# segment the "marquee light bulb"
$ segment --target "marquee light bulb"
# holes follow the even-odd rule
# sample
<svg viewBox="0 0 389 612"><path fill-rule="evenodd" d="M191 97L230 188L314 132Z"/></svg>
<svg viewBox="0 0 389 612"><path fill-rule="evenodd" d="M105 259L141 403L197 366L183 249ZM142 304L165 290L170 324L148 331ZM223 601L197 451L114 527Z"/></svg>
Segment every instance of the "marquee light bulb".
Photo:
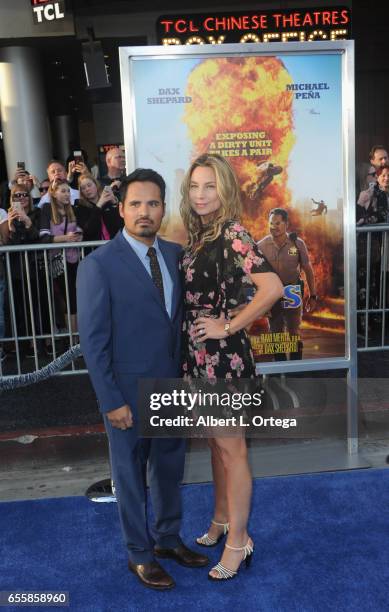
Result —
<svg viewBox="0 0 389 612"><path fill-rule="evenodd" d="M181 43L180 39L176 38L164 38L162 39L162 43L164 46L173 45L180 45Z"/></svg>

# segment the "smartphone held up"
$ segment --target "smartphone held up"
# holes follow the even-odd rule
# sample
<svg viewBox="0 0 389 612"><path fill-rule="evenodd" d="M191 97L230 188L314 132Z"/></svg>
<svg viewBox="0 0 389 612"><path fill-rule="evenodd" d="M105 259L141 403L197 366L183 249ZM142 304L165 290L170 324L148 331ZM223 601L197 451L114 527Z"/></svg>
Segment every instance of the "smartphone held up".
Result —
<svg viewBox="0 0 389 612"><path fill-rule="evenodd" d="M12 209L19 214L21 214L23 211L22 205L20 201L18 200L12 200Z"/></svg>
<svg viewBox="0 0 389 612"><path fill-rule="evenodd" d="M81 150L77 150L73 151L73 157L76 164L76 165L84 162L83 156Z"/></svg>

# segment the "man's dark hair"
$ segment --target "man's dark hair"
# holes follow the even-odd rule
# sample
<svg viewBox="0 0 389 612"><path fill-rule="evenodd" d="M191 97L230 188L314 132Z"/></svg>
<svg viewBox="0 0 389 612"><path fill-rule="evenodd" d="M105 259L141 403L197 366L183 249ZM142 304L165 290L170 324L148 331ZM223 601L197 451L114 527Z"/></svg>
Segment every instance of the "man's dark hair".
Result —
<svg viewBox="0 0 389 612"><path fill-rule="evenodd" d="M386 147L384 145L380 145L374 145L370 151L369 156L370 161L374 156L376 151L378 150L382 150L387 151Z"/></svg>
<svg viewBox="0 0 389 612"><path fill-rule="evenodd" d="M129 185L135 182L151 182L158 186L160 190L161 197L163 204L165 201L166 189L166 185L164 180L161 175L152 169L148 169L138 168L122 180L119 192L120 194L120 201L124 202L126 196L127 190Z"/></svg>
<svg viewBox="0 0 389 612"><path fill-rule="evenodd" d="M286 210L281 208L275 208L269 211L269 219L271 215L277 215L281 216L283 221L286 222L288 222L288 214Z"/></svg>

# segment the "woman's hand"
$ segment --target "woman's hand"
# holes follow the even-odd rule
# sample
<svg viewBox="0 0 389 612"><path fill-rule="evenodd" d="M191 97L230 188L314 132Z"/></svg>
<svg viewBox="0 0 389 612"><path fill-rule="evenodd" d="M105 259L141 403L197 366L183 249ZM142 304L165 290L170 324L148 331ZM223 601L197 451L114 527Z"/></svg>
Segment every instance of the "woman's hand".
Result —
<svg viewBox="0 0 389 612"><path fill-rule="evenodd" d="M68 242L78 242L82 241L83 236L82 232L70 232L66 235L68 239Z"/></svg>
<svg viewBox="0 0 389 612"><path fill-rule="evenodd" d="M89 174L89 171L85 163L81 161L77 162L73 160L74 161L70 161L68 165L67 180L70 184L73 180L74 176L75 173L82 174Z"/></svg>
<svg viewBox="0 0 389 612"><path fill-rule="evenodd" d="M231 319L231 326L229 332L229 336L243 329L249 329L254 321L267 314L277 300L283 297L284 289L282 284L277 274L273 272L265 272L250 274L250 278L256 288L254 295L251 301L245 304L242 308L238 307L232 310L234 315ZM221 338L227 336L226 331L223 336L217 336Z"/></svg>
<svg viewBox="0 0 389 612"><path fill-rule="evenodd" d="M241 304L230 310L228 310L228 315L229 319L233 319L234 318L242 312L247 305L248 302ZM250 323L244 328L248 333L250 329L252 324L252 323Z"/></svg>
<svg viewBox="0 0 389 612"><path fill-rule="evenodd" d="M17 168L15 172L14 176L12 180L12 183L18 184L18 180L21 179L25 180L26 178L26 172L25 170L21 168Z"/></svg>
<svg viewBox="0 0 389 612"><path fill-rule="evenodd" d="M54 236L53 241L53 242L57 243L58 242L78 242L82 240L82 233L74 232L68 232L70 233L64 235Z"/></svg>
<svg viewBox="0 0 389 612"><path fill-rule="evenodd" d="M37 177L36 176L31 174L31 175L28 176L28 180L32 181L34 188L35 186L38 190L40 186L40 183Z"/></svg>
<svg viewBox="0 0 389 612"><path fill-rule="evenodd" d="M10 231L14 232L15 230L14 221L17 220L21 222L25 225L26 229L28 229L32 226L32 222L24 210L16 210L12 208L8 212L8 226Z"/></svg>
<svg viewBox="0 0 389 612"><path fill-rule="evenodd" d="M215 319L210 317L201 317L197 318L194 324L195 330L195 339L202 342L208 339L224 339L228 335L224 328L225 324L228 322L223 313L219 318Z"/></svg>
<svg viewBox="0 0 389 612"><path fill-rule="evenodd" d="M15 231L14 222L16 219L17 221L19 217L19 213L11 208L8 212L8 227L10 232L14 232Z"/></svg>
<svg viewBox="0 0 389 612"><path fill-rule="evenodd" d="M89 172L88 168L84 162L82 161L77 161L79 162L75 163L74 170L74 172L81 174L89 174Z"/></svg>
<svg viewBox="0 0 389 612"><path fill-rule="evenodd" d="M30 218L29 218L27 214L23 214L20 219L24 224L26 229L30 229L32 226L32 222Z"/></svg>
<svg viewBox="0 0 389 612"><path fill-rule="evenodd" d="M97 207L102 208L109 202L116 203L117 200L111 189L109 190L104 188L99 199L97 203Z"/></svg>
<svg viewBox="0 0 389 612"><path fill-rule="evenodd" d="M235 317L244 309L247 304L245 303L241 304L239 304L239 305L232 309L228 310L228 315L231 319Z"/></svg>
<svg viewBox="0 0 389 612"><path fill-rule="evenodd" d="M17 213L18 215L19 221L20 221L24 224L27 229L31 227L32 223L31 220L23 209L21 211Z"/></svg>

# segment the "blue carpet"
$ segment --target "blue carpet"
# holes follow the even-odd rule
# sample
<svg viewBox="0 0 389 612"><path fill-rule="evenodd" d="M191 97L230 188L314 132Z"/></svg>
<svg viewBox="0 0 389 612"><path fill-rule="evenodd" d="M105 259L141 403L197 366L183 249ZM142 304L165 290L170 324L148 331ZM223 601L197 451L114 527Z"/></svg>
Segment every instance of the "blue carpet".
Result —
<svg viewBox="0 0 389 612"><path fill-rule="evenodd" d="M207 580L207 569L194 570L183 568L170 561L164 561L163 565L177 580L177 588L168 592L156 592L144 589L126 569L126 552L122 543L116 505L92 503L81 497L1 503L0 508L0 590L65 590L70 592L70 609L85 612L170 610L183 611L290 611L389 611L389 470L362 470L358 471L262 479L255 482L250 532L255 542L255 552L251 569L243 570L234 581L216 584ZM182 488L185 512L182 535L187 544L192 543L195 536L203 533L211 516L212 496L210 485L192 485ZM221 547L209 550L212 562L218 561Z"/></svg>

